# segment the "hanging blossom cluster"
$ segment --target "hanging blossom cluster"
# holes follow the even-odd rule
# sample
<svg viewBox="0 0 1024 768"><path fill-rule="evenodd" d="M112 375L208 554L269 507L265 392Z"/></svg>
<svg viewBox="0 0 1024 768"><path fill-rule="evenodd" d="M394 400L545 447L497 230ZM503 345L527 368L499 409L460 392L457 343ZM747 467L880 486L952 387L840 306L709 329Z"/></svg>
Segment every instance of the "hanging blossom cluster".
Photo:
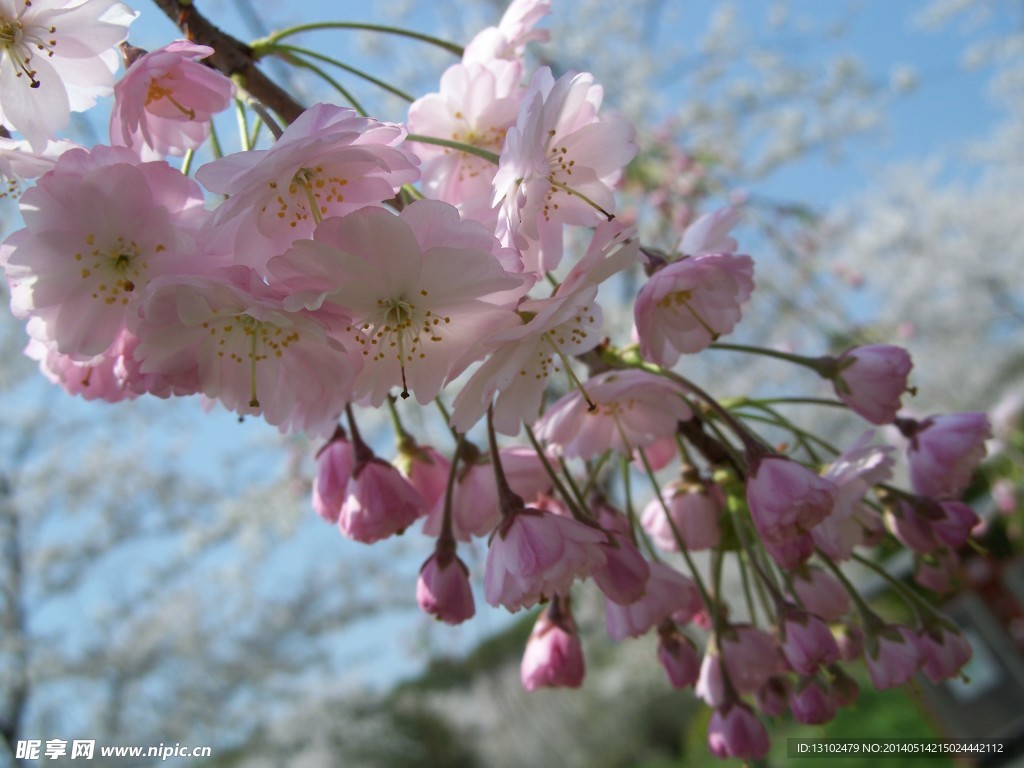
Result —
<svg viewBox="0 0 1024 768"><path fill-rule="evenodd" d="M283 127L248 93L240 152L217 157L189 174L192 153L210 139L211 120L239 95L231 79L204 63L214 49L185 39L150 52L122 45L126 68L115 85L111 73L134 13L115 0L0 4L0 118L10 138L0 139L0 169L25 223L0 246L13 314L26 321L29 353L47 377L75 395L114 402L141 396L201 396L240 414L327 439L316 458L313 507L347 537L367 544L404 532L422 519L422 535L434 544L415 588L422 609L453 625L476 613L471 575L459 548L486 547L482 598L513 612L543 604L521 664L524 687L580 686L586 670L572 596L589 579L604 596L606 632L615 641L652 634L669 685L691 687L713 711L707 744L719 756L758 758L769 748L764 719L789 712L802 723L825 723L858 696L849 666L862 660L877 689L900 685L920 671L934 682L956 676L972 652L957 628L933 609L926 594L944 592L978 516L960 500L991 434L985 415L967 412L917 418L901 413L912 362L904 349L879 343L816 358L725 344L755 290L755 262L731 236L743 212L729 206L692 220L672 253L655 253L615 216L617 184L637 150L633 126L602 107L603 90L588 73L528 69L524 46L547 35L535 26L549 11L550 0L515 0L497 26L482 31L440 78L438 91L412 101L405 125L381 122L344 105L316 104ZM717 399L676 370L686 358L712 348L773 354L829 380L839 405L874 426L892 425L905 439L910 488L896 488L897 449L865 437L843 449L809 437L766 403ZM892 580L907 609L899 620L883 618L862 598L844 566L853 561L877 569L870 549L884 540L914 552L916 585ZM109 146L82 147L56 139L69 114L112 92ZM598 301L602 286L631 269L642 282L633 299L633 336L615 340ZM399 449L393 462L377 456L358 431L357 408L390 408ZM402 409L436 403L451 429L451 445L412 435L401 421ZM794 436L792 447L773 447L758 430L765 417ZM275 54L284 32L250 49L260 56ZM165 158L186 155L180 170ZM256 140L265 124L274 140ZM499 448L498 433L517 440Z"/></svg>

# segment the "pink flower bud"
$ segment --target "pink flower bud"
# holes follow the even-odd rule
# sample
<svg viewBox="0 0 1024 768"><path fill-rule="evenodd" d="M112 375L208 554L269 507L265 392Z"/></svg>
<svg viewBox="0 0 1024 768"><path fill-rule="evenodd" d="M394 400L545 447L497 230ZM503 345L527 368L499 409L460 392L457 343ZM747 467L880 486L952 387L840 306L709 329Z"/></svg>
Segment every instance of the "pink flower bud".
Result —
<svg viewBox="0 0 1024 768"><path fill-rule="evenodd" d="M828 670L832 676L832 690L837 706L844 707L852 706L856 701L859 695L859 687L857 683L837 665L834 665Z"/></svg>
<svg viewBox="0 0 1024 768"><path fill-rule="evenodd" d="M939 544L934 535L934 525L941 517L943 513L938 503L932 499L919 497L912 500L899 498L895 504L887 504L885 511L885 525L894 536L904 545L915 552L925 554L937 549Z"/></svg>
<svg viewBox="0 0 1024 768"><path fill-rule="evenodd" d="M317 513L328 522L337 523L346 495L346 491L354 465L354 448L348 440L342 438L334 440L322 449L316 459L316 475L313 481L312 498L312 506Z"/></svg>
<svg viewBox="0 0 1024 768"><path fill-rule="evenodd" d="M679 551L676 532L688 550L695 551L717 547L720 541L719 519L724 507L720 486L707 487L701 483L673 482L662 489L662 496L668 509L668 514L658 498L654 498L645 508L640 522L661 550L673 552Z"/></svg>
<svg viewBox="0 0 1024 768"><path fill-rule="evenodd" d="M828 722L835 718L837 707L836 700L829 687L825 682L816 677L804 677L798 683L790 699L790 705L794 718L801 723L811 725L816 725Z"/></svg>
<svg viewBox="0 0 1024 768"><path fill-rule="evenodd" d="M416 591L417 601L423 611L446 623L455 625L472 618L475 613L475 607L467 568L460 558L452 554L445 557L440 552L434 552L422 566L417 583Z"/></svg>
<svg viewBox="0 0 1024 768"><path fill-rule="evenodd" d="M724 704L727 699L726 690L723 673L723 666L718 652L708 647L702 660L694 693L710 707L718 707Z"/></svg>
<svg viewBox="0 0 1024 768"><path fill-rule="evenodd" d="M798 569L810 558L814 551L814 540L811 534L802 534L794 538L781 543L763 542L765 549L772 558L781 568L792 571Z"/></svg>
<svg viewBox="0 0 1024 768"><path fill-rule="evenodd" d="M890 423L894 420L901 405L901 396L907 389L907 379L913 364L906 350L897 346L879 344L856 347L845 352L837 359L838 371L833 382L837 396L855 412L873 424L881 425Z"/></svg>
<svg viewBox="0 0 1024 768"><path fill-rule="evenodd" d="M771 677L780 671L779 649L774 638L766 632L749 625L734 625L724 632L719 641L722 655L731 681L738 693L753 693Z"/></svg>
<svg viewBox="0 0 1024 768"><path fill-rule="evenodd" d="M972 649L966 638L960 633L940 627L934 630L924 630L919 635L920 641L918 646L921 653L922 671L934 684L955 677L972 656Z"/></svg>
<svg viewBox="0 0 1024 768"><path fill-rule="evenodd" d="M372 458L357 464L354 469L338 519L339 531L348 538L365 543L372 543L403 531L426 511L422 497L394 466L377 458Z"/></svg>
<svg viewBox="0 0 1024 768"><path fill-rule="evenodd" d="M780 717L789 710L788 701L790 694L790 685L787 677L777 676L771 678L759 688L755 695L758 708L762 713L771 717Z"/></svg>
<svg viewBox="0 0 1024 768"><path fill-rule="evenodd" d="M956 553L947 549L940 549L927 555L915 555L914 581L921 586L941 594L948 593L952 589L954 575L960 566L960 559Z"/></svg>
<svg viewBox="0 0 1024 768"><path fill-rule="evenodd" d="M783 642L782 651L785 657L794 670L805 675L810 675L821 665L831 664L839 659L840 651L830 630L821 618L790 605L783 613L784 618L780 630Z"/></svg>
<svg viewBox="0 0 1024 768"><path fill-rule="evenodd" d="M810 612L819 616L826 622L836 622L850 610L850 598L844 586L833 576L822 568L815 566L811 566L794 572L791 582L793 589L801 604Z"/></svg>
<svg viewBox="0 0 1024 768"><path fill-rule="evenodd" d="M910 440L908 455L912 485L917 493L936 498L957 498L966 488L978 463L986 454L985 441L992 437L991 427L985 413L957 413L930 417L920 422L900 421L896 423Z"/></svg>
<svg viewBox="0 0 1024 768"><path fill-rule="evenodd" d="M620 605L634 604L644 596L650 573L650 567L637 548L627 537L608 535L613 542L600 545L606 557L606 564L593 571L593 578L599 588L609 600Z"/></svg>
<svg viewBox="0 0 1024 768"><path fill-rule="evenodd" d="M857 624L847 623L837 627L834 633L840 652L842 661L852 661L858 658L863 654L864 648L864 638L862 630Z"/></svg>
<svg viewBox="0 0 1024 768"><path fill-rule="evenodd" d="M528 692L543 687L562 687L577 688L582 684L585 668L581 642L570 614L560 611L557 620L550 617L550 608L540 615L528 639L521 665L521 683Z"/></svg>
<svg viewBox="0 0 1024 768"><path fill-rule="evenodd" d="M868 640L868 646L865 658L872 683L876 689L882 690L901 685L908 681L917 670L920 663L919 639L912 631L905 627L896 625L888 625Z"/></svg>
<svg viewBox="0 0 1024 768"><path fill-rule="evenodd" d="M966 544L972 530L980 521L978 514L968 505L958 501L940 501L942 517L934 522L932 527L936 539L941 543L955 550L959 549Z"/></svg>
<svg viewBox="0 0 1024 768"><path fill-rule="evenodd" d="M657 655L668 679L673 687L681 689L694 685L698 679L701 663L700 655L691 640L675 631L660 633Z"/></svg>
<svg viewBox="0 0 1024 768"><path fill-rule="evenodd" d="M710 751L719 758L733 757L745 760L754 760L762 758L767 754L770 744L769 736L764 726L748 706L740 702L733 702L716 709L710 720L708 735L708 746Z"/></svg>
<svg viewBox="0 0 1024 768"><path fill-rule="evenodd" d="M830 514L834 506L836 487L832 481L823 478L796 462L780 456L769 456L761 459L747 481L746 494L751 516L764 541L773 544L784 544L808 532Z"/></svg>

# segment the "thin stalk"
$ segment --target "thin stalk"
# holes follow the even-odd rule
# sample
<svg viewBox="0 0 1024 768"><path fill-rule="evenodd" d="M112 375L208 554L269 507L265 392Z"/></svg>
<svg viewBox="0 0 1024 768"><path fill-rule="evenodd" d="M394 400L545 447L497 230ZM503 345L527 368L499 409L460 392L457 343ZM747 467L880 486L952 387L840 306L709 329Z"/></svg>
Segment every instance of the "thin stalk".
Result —
<svg viewBox="0 0 1024 768"><path fill-rule="evenodd" d="M282 39L302 32L335 29L361 30L406 37L440 47L461 58L464 52L462 47L439 38L410 30L390 26L353 22L317 22L293 26L274 33L260 40L254 41L251 45L255 56L259 58L266 47L275 45Z"/></svg>
<svg viewBox="0 0 1024 768"><path fill-rule="evenodd" d="M462 152L480 157L496 165L500 162L498 154L482 148L460 142L418 134L407 134L406 141L429 144L457 150Z"/></svg>
<svg viewBox="0 0 1024 768"><path fill-rule="evenodd" d="M824 370L823 362L832 358L813 358L771 349L731 343L716 342L710 345L711 349L734 351L780 359L812 369L825 378L830 378Z"/></svg>
<svg viewBox="0 0 1024 768"><path fill-rule="evenodd" d="M307 61L297 54L290 53L278 52L279 56L293 65L310 70L338 91L341 96L349 102L359 115L366 116L368 114L359 101L342 85L321 68L311 62Z"/></svg>
<svg viewBox="0 0 1024 768"><path fill-rule="evenodd" d="M247 122L247 117L244 105L241 100L236 98L234 102L240 137L240 143L242 151L248 151L253 147L249 142L249 130Z"/></svg>
<svg viewBox="0 0 1024 768"><path fill-rule="evenodd" d="M579 521L588 523L592 522L577 505L575 497L563 484L556 471L549 460L531 428L524 424L525 431L535 451L559 494L565 501L573 517Z"/></svg>
<svg viewBox="0 0 1024 768"><path fill-rule="evenodd" d="M184 155L181 168L181 172L184 176L188 176L195 156L195 151L192 149L187 149Z"/></svg>
<svg viewBox="0 0 1024 768"><path fill-rule="evenodd" d="M303 47L284 44L276 44L268 48L268 52L282 51L297 54L333 65L355 76L367 81L391 94L411 103L415 100L410 94L366 72L334 58Z"/></svg>

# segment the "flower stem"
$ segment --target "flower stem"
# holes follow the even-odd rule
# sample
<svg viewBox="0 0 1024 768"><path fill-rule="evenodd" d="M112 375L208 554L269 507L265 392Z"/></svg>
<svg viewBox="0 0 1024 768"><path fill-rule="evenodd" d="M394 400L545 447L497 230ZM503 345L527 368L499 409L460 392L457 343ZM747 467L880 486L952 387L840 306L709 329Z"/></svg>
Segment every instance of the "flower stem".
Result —
<svg viewBox="0 0 1024 768"><path fill-rule="evenodd" d="M406 37L428 43L448 51L460 58L463 54L463 48L453 43L432 36L406 29L382 25L353 22L317 22L293 26L276 32L263 39L254 41L251 45L254 55L258 58L266 47L272 46L287 37L304 32L333 29L361 30Z"/></svg>

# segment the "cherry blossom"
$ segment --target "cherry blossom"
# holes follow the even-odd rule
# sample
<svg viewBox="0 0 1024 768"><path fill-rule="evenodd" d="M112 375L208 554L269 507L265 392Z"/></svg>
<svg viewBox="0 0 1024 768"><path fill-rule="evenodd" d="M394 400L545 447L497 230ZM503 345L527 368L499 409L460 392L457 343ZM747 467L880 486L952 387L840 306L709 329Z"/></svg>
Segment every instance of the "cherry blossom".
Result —
<svg viewBox="0 0 1024 768"><path fill-rule="evenodd" d="M207 277L169 278L160 282L143 308L138 332L141 342L137 351L144 372L162 372L182 388L191 388L241 414L261 414L267 422L284 430L304 430L317 434L330 434L350 397L356 367L340 342L333 338L324 322L305 309L289 310L285 305L286 293L263 282L253 270L241 266L228 268Z"/></svg>
<svg viewBox="0 0 1024 768"><path fill-rule="evenodd" d="M545 390L551 376L562 371L568 358L594 348L600 342L601 312L595 301L600 283L636 262L639 252L634 232L613 221L598 227L585 254L550 298L523 300L517 309L521 323L498 333L482 344L478 353L488 357L464 384L453 402L452 425L464 432L481 418L494 398L494 425L500 433L516 435L522 423L532 424L539 418Z"/></svg>
<svg viewBox="0 0 1024 768"><path fill-rule="evenodd" d="M636 449L645 447L675 432L677 422L691 419L692 411L681 395L680 387L670 380L641 370L607 371L588 380L584 388L570 393L553 405L537 423L537 437L565 457L589 459L611 449L628 456Z"/></svg>
<svg viewBox="0 0 1024 768"><path fill-rule="evenodd" d="M209 260L200 251L196 234L206 215L199 186L163 162L140 163L128 149L97 146L91 151L76 149L63 153L53 169L22 195L20 209L26 226L6 239L0 258L12 287L11 306L16 316L39 318L32 328L42 342L52 343L58 353L83 361L106 352L125 328L131 329L150 280L158 276L194 272L208 268Z"/></svg>
<svg viewBox="0 0 1024 768"><path fill-rule="evenodd" d="M509 60L522 58L527 43L534 41L546 42L549 38L549 33L545 30L538 30L533 27L550 12L551 0L513 0L503 15L498 26L485 28L478 33L464 49L463 62L490 62L496 59Z"/></svg>
<svg viewBox="0 0 1024 768"><path fill-rule="evenodd" d="M138 14L117 0L74 0L66 4L25 0L0 0L0 123L21 132L36 151L42 151L48 140L67 127L71 112L81 112L93 106L98 98L109 95L113 88L113 76L120 60L115 47L126 38L129 26Z"/></svg>
<svg viewBox="0 0 1024 768"><path fill-rule="evenodd" d="M400 186L418 179L417 161L413 155L397 147L405 137L404 128L359 116L354 110L319 103L303 112L270 149L236 153L199 167L195 176L208 190L229 196L217 209L211 223L211 235L236 254L239 261L262 271L269 258L284 252L296 239L310 237L319 221L332 216L341 216L366 206L378 206L395 195Z"/></svg>
<svg viewBox="0 0 1024 768"><path fill-rule="evenodd" d="M182 155L186 150L198 148L209 136L211 116L228 108L235 90L234 85L226 76L198 62L214 53L210 47L179 40L154 51L138 56L114 87L115 102L110 121L111 144L131 147L145 159L157 159L165 155Z"/></svg>
<svg viewBox="0 0 1024 768"><path fill-rule="evenodd" d="M316 229L313 240L296 243L293 249L270 264L271 273L294 287L303 289L304 302L310 307L331 306L352 319L339 334L348 351L362 363L354 387L354 398L380 406L392 388L399 387L404 398L413 393L420 404L430 403L447 380L473 360L466 354L476 341L518 320L510 308L488 301L498 293L522 286L522 279L505 271L494 255L495 239L475 222L461 220L455 208L439 201L423 200L406 207L398 216L378 208L366 208L344 217L328 219Z"/></svg>
<svg viewBox="0 0 1024 768"><path fill-rule="evenodd" d="M599 119L597 115L604 94L591 75L567 73L556 81L548 68L541 68L534 76L514 126L508 130L494 181L494 204L501 206L497 232L502 242L523 251L525 270L540 273L554 269L562 259L562 224L594 226L615 211L613 188L623 168L635 156L634 129L622 118Z"/></svg>

